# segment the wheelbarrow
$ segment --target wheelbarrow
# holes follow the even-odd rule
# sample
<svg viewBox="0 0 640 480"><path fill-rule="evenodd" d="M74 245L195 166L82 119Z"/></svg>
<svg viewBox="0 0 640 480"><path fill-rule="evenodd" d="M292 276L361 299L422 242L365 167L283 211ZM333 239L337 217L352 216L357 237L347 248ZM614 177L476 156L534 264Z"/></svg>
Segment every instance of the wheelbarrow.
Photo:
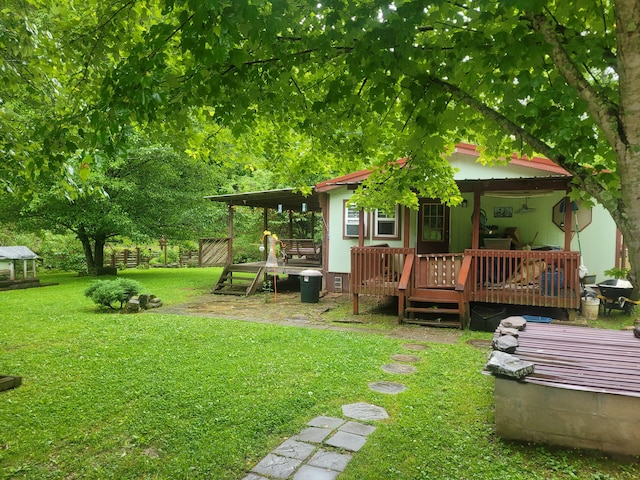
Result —
<svg viewBox="0 0 640 480"><path fill-rule="evenodd" d="M633 291L633 286L628 280L620 279L609 279L597 284L599 292L598 298L600 299L601 306L603 309L603 313L608 314L614 309L623 311L627 314L631 314L634 307L640 303L640 301L636 301L631 299Z"/></svg>

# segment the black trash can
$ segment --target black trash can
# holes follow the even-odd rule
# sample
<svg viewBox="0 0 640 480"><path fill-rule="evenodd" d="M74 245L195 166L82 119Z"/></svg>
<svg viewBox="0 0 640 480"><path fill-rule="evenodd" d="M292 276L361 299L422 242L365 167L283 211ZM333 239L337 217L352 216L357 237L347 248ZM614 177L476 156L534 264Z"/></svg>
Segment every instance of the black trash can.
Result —
<svg viewBox="0 0 640 480"><path fill-rule="evenodd" d="M322 272L315 270L305 270L299 273L300 282L301 302L306 303L317 303L319 300L319 295L322 285Z"/></svg>

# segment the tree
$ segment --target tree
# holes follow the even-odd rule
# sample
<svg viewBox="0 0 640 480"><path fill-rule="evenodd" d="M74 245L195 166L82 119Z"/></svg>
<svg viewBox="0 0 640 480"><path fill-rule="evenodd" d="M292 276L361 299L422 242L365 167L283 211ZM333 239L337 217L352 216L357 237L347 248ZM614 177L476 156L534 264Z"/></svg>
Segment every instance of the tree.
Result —
<svg viewBox="0 0 640 480"><path fill-rule="evenodd" d="M640 260L640 182L640 11L635 0L573 1L506 0L497 2L403 1L252 1L188 2L179 0L99 3L89 0L72 8L56 3L60 46L69 64L91 72L91 101L81 104L85 117L94 119L95 138L116 139L123 125L163 120L166 129L185 120L184 112L207 112L214 120L238 130L252 128L257 118L271 118L274 124L311 134L318 148L304 157L305 161L323 161L325 151L342 152L342 158L366 157L382 167L359 197L364 207L393 201L415 206L417 195L436 196L456 202L459 198L450 170L441 155L455 140L471 141L484 147L483 160L495 161L514 151L546 155L574 175L574 196L592 196L610 212L629 246L632 282L638 287ZM389 160L408 155L412 169L389 169Z"/></svg>
<svg viewBox="0 0 640 480"><path fill-rule="evenodd" d="M258 114L286 116L299 125L323 134L332 128L334 132L381 132L366 119L397 135L395 155L409 155L413 169L393 172L394 182L382 184L386 200L415 205L416 195L435 195L456 201L456 191L440 154L455 140L470 140L484 147L484 159L497 160L514 151L546 155L574 175L575 196L592 196L610 212L624 236L632 265L631 279L638 287L640 256L640 82L640 9L634 0L560 2L562 1L432 2L427 6L418 0L399 2L274 2L270 3L218 2L214 5L171 1L159 24L145 35L146 47L120 64L102 90L120 107L135 112L141 105L127 92L139 87L159 99L152 112L160 115L178 99L182 103L208 105L219 119L247 123ZM156 81L141 83L129 72L147 66ZM381 197L370 187L360 198L363 204L380 204ZM369 185L381 184L389 173L382 168ZM421 181L427 170L430 182Z"/></svg>
<svg viewBox="0 0 640 480"><path fill-rule="evenodd" d="M47 183L43 183L32 199L27 202L14 198L13 202L7 202L3 215L14 215L19 210L20 226L25 229L44 229L73 232L82 243L88 271L92 271L104 265L104 247L109 240L119 236L124 236L139 241L157 240L163 235L172 240L192 240L210 232L216 220L216 206L204 201L203 197L216 187L216 181L225 181L216 177L217 172L202 162L177 153L168 147L149 143L138 138L131 144L126 156L101 159L86 179L81 179L79 171L70 176L77 182L76 196L65 195L66 189L54 178Z"/></svg>

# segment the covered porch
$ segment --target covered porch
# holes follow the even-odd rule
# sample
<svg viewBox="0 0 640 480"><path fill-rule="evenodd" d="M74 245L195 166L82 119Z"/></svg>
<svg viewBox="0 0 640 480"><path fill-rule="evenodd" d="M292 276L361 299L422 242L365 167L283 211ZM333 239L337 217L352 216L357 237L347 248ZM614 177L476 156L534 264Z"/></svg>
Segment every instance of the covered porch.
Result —
<svg viewBox="0 0 640 480"><path fill-rule="evenodd" d="M349 290L353 297L353 310L356 315L359 310L359 295L374 295L398 297L398 321L414 321L416 316L427 317L417 322L428 325L441 325L465 328L469 323L472 303L515 305L558 308L570 310L580 308L580 280L581 252L571 250L571 241L575 233L575 210L566 194L570 189L570 176L560 175L547 177L520 179L463 180L458 182L460 191L473 197L472 225L470 247L458 252L449 252L450 242L421 242L420 223L424 217L421 209L417 233L409 220L410 211L404 211L404 247L365 246L363 241L351 249L351 264ZM564 237L564 245L556 247L533 247L491 234L486 224L486 214L481 207L483 197L495 194L506 195L542 195L545 192L559 192L560 219ZM416 246L410 246L410 241L416 234L418 238ZM488 242L487 237L499 244L494 247ZM450 228L445 216L445 230ZM442 238L450 238L448 230ZM536 228L544 229L545 225L540 224ZM444 206L440 210L446 212L448 207ZM553 226L550 214L548 223Z"/></svg>
<svg viewBox="0 0 640 480"><path fill-rule="evenodd" d="M206 199L227 204L228 208L228 235L226 239L226 260L223 271L212 291L218 293L250 295L256 292L262 284L270 276L288 275L299 276L304 270L314 270L322 272L326 253L322 242L313 238L318 219L316 215L322 211L322 198L312 187L308 193L293 189L281 189L233 194L207 196ZM234 213L239 206L262 210L263 222L263 231L272 231L278 235L280 255L277 259L278 266L267 266L268 247L266 238L263 238L262 261L234 263ZM308 217L310 234L304 237L296 236L293 218L295 213ZM268 218L274 214L284 217L286 225L277 231L272 229ZM262 231L255 233L258 240L262 235Z"/></svg>

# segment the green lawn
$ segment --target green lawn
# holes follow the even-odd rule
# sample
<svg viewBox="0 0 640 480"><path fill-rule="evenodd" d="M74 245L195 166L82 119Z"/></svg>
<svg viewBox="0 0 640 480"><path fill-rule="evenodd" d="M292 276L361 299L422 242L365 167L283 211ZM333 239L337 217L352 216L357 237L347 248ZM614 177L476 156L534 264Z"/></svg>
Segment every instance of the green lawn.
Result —
<svg viewBox="0 0 640 480"><path fill-rule="evenodd" d="M340 480L395 479L599 479L640 477L640 465L617 462L596 453L504 442L495 436L493 425L493 378L480 374L488 353L465 343L470 338L491 338L487 333L465 332L457 345L432 344L425 351L413 352L421 357L416 375L397 377L380 370L393 353L406 353L400 340L363 332L350 333L218 319L153 313L129 315L100 312L82 293L91 280L71 275L43 276L42 282L60 282L56 286L0 293L0 374L23 376L23 386L0 393L0 478L50 479L239 479L268 452L288 437L296 434L316 415L341 416L342 404L364 401L384 407L390 414L348 466ZM219 270L211 269L126 270L121 275L136 279L171 306L209 291ZM383 380L402 381L409 389L398 395L386 395L369 390L368 383Z"/></svg>

